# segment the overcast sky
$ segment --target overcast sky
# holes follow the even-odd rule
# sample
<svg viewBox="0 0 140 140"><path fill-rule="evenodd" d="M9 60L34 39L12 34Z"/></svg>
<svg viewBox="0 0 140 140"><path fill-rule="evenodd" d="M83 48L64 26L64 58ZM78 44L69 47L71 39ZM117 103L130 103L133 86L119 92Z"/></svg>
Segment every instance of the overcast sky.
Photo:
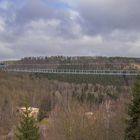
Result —
<svg viewBox="0 0 140 140"><path fill-rule="evenodd" d="M0 0L0 59L14 59L23 57L28 56L39 56L64 55L73 56L77 55L92 56L123 56L140 57L140 0Z"/></svg>

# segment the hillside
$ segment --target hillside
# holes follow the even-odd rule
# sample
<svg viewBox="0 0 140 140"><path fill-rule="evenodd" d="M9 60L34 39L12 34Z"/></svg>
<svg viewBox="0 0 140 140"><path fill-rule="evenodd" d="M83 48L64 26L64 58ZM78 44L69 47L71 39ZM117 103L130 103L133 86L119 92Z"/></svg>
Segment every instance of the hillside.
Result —
<svg viewBox="0 0 140 140"><path fill-rule="evenodd" d="M95 111L94 109L99 107L102 103L102 105L106 103L106 102L110 101L113 106L125 101L124 98L125 96L126 100L129 96L130 91L131 93L130 87L119 85L121 86L106 85L106 86L99 84L79 84L60 82L52 80L48 80L47 78L36 77L32 75L24 74L16 74L4 73L0 73L0 94L1 98L0 103L0 119L1 117L0 124L0 135L6 135L10 132L12 128L16 126L18 121L18 115L16 112L17 107L25 106L24 105L25 101L28 101L29 105L35 107L40 108L40 107L42 103L46 103L46 106L48 101L51 102L51 109L55 114L60 106L63 115L64 112L63 107L67 107L68 103L70 105L71 103L76 101L77 106L75 109L81 104L82 106L82 104L88 109L84 110L91 111L91 110ZM103 105L100 109L102 110L103 109ZM53 115L52 117L49 119L53 119ZM73 103L71 107L73 108ZM44 101L46 98L45 102ZM82 107L81 110L82 112Z"/></svg>

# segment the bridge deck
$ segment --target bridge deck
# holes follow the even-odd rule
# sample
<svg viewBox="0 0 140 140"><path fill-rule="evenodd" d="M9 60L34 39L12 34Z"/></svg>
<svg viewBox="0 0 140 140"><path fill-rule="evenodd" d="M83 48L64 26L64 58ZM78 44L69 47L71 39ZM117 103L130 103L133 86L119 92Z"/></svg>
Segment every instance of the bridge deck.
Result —
<svg viewBox="0 0 140 140"><path fill-rule="evenodd" d="M140 70L88 70L72 69L39 69L41 68L35 69L19 68L5 68L4 71L13 72L17 72L32 73L39 73L54 74L74 74L81 75L79 74L84 75L128 75L132 76L130 75L135 76L140 75Z"/></svg>

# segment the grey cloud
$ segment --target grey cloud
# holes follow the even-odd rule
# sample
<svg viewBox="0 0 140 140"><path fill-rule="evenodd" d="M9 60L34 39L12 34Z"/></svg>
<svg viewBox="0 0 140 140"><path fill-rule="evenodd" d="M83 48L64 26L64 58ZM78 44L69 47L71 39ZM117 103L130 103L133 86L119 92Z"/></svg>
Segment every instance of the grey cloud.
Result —
<svg viewBox="0 0 140 140"><path fill-rule="evenodd" d="M46 19L52 18L54 13L53 13L51 8L41 0L26 0L26 2L22 8L18 10L16 21L17 23L24 24L27 22L34 20L37 20L41 18L48 18Z"/></svg>
<svg viewBox="0 0 140 140"><path fill-rule="evenodd" d="M59 0L69 5L74 8L64 8L59 9L49 6L52 0L25 0L23 4L18 6L14 1L6 0L11 3L8 9L0 8L0 17L3 21L4 25L4 30L0 34L0 58L18 58L26 56L49 55L93 55L116 56L127 56L140 57L140 35L139 31L140 27L140 14L139 6L140 2L137 0L123 0L125 1L117 0L118 1L110 0L73 0L69 1L65 0ZM53 0L54 3L59 1L57 0Z"/></svg>
<svg viewBox="0 0 140 140"><path fill-rule="evenodd" d="M84 20L83 27L87 33L91 34L106 33L110 32L115 29L128 30L139 30L140 28L140 7L139 9L140 1L138 0L115 0L86 0L88 1L81 0L77 0L74 2L78 4L77 5L79 12L83 18Z"/></svg>
<svg viewBox="0 0 140 140"><path fill-rule="evenodd" d="M11 31L14 35L16 37L21 35L25 33L23 32L26 32L26 25L30 24L30 22L34 21L36 22L40 20L51 21L49 20L56 19L61 21L59 26L57 27L53 33L55 32L56 35L61 36L65 38L71 38L76 37L75 33L71 32L71 29L77 21L73 21L70 17L71 16L71 12L68 10L53 8L49 6L50 0L45 0L47 1L41 0L26 0L26 3L20 8L16 8L18 9L14 10L16 18L15 19L12 23L9 24L9 27ZM80 18L76 17L78 18L74 20L80 20ZM50 34L52 34L51 31ZM54 1L55 3L55 0Z"/></svg>

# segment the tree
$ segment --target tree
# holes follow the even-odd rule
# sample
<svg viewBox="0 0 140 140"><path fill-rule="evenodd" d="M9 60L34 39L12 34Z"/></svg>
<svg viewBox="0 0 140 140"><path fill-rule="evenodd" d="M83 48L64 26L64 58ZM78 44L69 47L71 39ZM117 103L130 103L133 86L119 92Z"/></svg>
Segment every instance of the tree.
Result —
<svg viewBox="0 0 140 140"><path fill-rule="evenodd" d="M38 120L39 121L40 121L45 118L48 112L51 111L51 100L49 99L44 98L41 102L39 109Z"/></svg>
<svg viewBox="0 0 140 140"><path fill-rule="evenodd" d="M126 121L127 125L127 127L125 131L125 140L140 140L140 78L139 76L134 86L133 91L133 97L131 103L129 104L128 111L128 117Z"/></svg>
<svg viewBox="0 0 140 140"><path fill-rule="evenodd" d="M18 128L17 126L18 133L16 135L17 139L20 140L39 140L40 136L39 133L39 129L36 125L36 121L34 117L33 119L33 116L30 116L30 112L31 112L28 108L27 106L25 112L24 110L22 116L20 117L22 117L20 122L20 126Z"/></svg>

